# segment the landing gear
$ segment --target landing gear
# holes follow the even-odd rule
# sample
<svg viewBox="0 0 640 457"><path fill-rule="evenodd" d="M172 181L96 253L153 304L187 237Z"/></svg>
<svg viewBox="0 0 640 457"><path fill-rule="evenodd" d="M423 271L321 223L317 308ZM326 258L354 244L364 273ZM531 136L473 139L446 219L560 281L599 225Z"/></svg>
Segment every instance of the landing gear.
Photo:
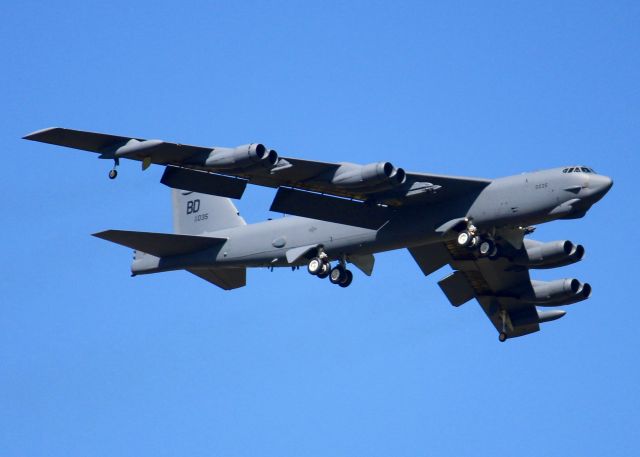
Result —
<svg viewBox="0 0 640 457"><path fill-rule="evenodd" d="M335 284L339 284L343 282L346 278L346 272L347 270L341 265L337 266L331 270L329 279L331 283Z"/></svg>
<svg viewBox="0 0 640 457"><path fill-rule="evenodd" d="M494 241L490 239L484 239L479 243L478 250L480 255L484 257L488 257L492 259L496 258L498 253L498 249Z"/></svg>
<svg viewBox="0 0 640 457"><path fill-rule="evenodd" d="M315 257L310 260L308 264L307 269L310 274L315 276L319 275L323 272L325 265L324 261L319 257Z"/></svg>
<svg viewBox="0 0 640 457"><path fill-rule="evenodd" d="M349 270L347 270L345 271L346 277L344 281L344 282L339 283L338 285L343 288L345 288L349 286L352 283L353 279L353 273Z"/></svg>
<svg viewBox="0 0 640 457"><path fill-rule="evenodd" d="M464 247L468 247L472 241L473 237L469 231L467 230L463 230L465 231L460 232L457 238L457 242L459 246Z"/></svg>
<svg viewBox="0 0 640 457"><path fill-rule="evenodd" d="M308 272L312 275L317 276L322 279L326 278L330 275L331 267L327 254L323 251L319 249L318 255L310 260L307 267Z"/></svg>
<svg viewBox="0 0 640 457"><path fill-rule="evenodd" d="M502 330L499 334L499 340L500 342L504 342L507 340L508 336L506 332L507 328L507 313L504 309L500 311L500 316L502 324Z"/></svg>
<svg viewBox="0 0 640 457"><path fill-rule="evenodd" d="M332 268L327 254L322 251L319 251L317 256L312 258L307 265L307 269L310 274L322 279L329 277L330 282L344 288L349 286L353 280L353 273L346 268L346 261L344 255L336 267Z"/></svg>
<svg viewBox="0 0 640 457"><path fill-rule="evenodd" d="M457 240L457 244L462 247L475 248L479 244L481 240L477 233L478 231L476 227L472 224L469 224L467 228L459 233Z"/></svg>
<svg viewBox="0 0 640 457"><path fill-rule="evenodd" d="M331 265L328 263L323 263L322 271L317 275L318 278L323 279L327 278L330 274L331 269Z"/></svg>
<svg viewBox="0 0 640 457"><path fill-rule="evenodd" d="M486 257L493 258L497 257L498 251L495 241L488 235L479 235L477 227L470 223L467 228L459 233L456 241L458 246L466 248L471 250L476 249L481 257Z"/></svg>
<svg viewBox="0 0 640 457"><path fill-rule="evenodd" d="M332 269L329 278L331 283L338 285L344 288L348 287L351 283L353 279L353 275L351 271L347 269L342 265L339 265Z"/></svg>
<svg viewBox="0 0 640 457"><path fill-rule="evenodd" d="M119 158L115 158L114 160L114 164L113 168L109 171L108 175L109 179L111 179L112 180L116 178L118 174L117 168L119 165Z"/></svg>

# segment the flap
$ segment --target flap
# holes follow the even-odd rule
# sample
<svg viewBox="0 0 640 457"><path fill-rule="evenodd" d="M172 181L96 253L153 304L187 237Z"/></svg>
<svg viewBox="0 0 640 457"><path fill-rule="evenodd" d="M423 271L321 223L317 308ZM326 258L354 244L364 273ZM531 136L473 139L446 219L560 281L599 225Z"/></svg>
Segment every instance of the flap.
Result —
<svg viewBox="0 0 640 457"><path fill-rule="evenodd" d="M460 271L455 271L455 272L438 282L438 284L453 306L459 306L465 303L475 297L474 290L464 273Z"/></svg>
<svg viewBox="0 0 640 457"><path fill-rule="evenodd" d="M391 218L392 213L389 208L366 204L362 202L294 189L281 187L278 191L270 209L271 211L278 212L331 222L377 230Z"/></svg>
<svg viewBox="0 0 640 457"><path fill-rule="evenodd" d="M230 290L246 286L246 268L228 269L215 269L213 268L203 269L190 268L185 270L221 288L225 290Z"/></svg>
<svg viewBox="0 0 640 457"><path fill-rule="evenodd" d="M165 257L183 254L187 254L210 248L214 246L221 245L228 240L225 238L219 238L198 236L143 232L116 230L109 230L94 234L93 236L159 257Z"/></svg>
<svg viewBox="0 0 640 457"><path fill-rule="evenodd" d="M240 199L245 191L247 184L247 180L243 179L230 177L217 174L193 170L171 166L167 166L164 172L160 182L165 185L171 188L236 199Z"/></svg>
<svg viewBox="0 0 640 457"><path fill-rule="evenodd" d="M427 276L450 262L451 258L449 251L443 243L436 243L410 248L408 249L414 259L421 269L425 276Z"/></svg>

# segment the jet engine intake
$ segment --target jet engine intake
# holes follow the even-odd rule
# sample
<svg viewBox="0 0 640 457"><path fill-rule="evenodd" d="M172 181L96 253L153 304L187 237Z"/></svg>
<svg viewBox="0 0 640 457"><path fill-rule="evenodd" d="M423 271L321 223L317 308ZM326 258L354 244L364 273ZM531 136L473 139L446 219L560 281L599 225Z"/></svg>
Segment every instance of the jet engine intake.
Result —
<svg viewBox="0 0 640 457"><path fill-rule="evenodd" d="M566 240L562 241L556 241L544 243L533 240L525 239L524 244L526 254L513 260L516 264L523 265L535 269L546 269L560 267L575 263L582 260L586 251L582 245L576 245L570 241Z"/></svg>
<svg viewBox="0 0 640 457"><path fill-rule="evenodd" d="M257 165L261 165L271 169L278 161L278 155L276 151L268 149L261 143L252 144L244 145L233 148L216 148L210 153L205 162L206 166L216 169L223 170L243 169Z"/></svg>
<svg viewBox="0 0 640 457"><path fill-rule="evenodd" d="M337 187L348 189L355 189L375 191L396 187L402 185L406 180L406 172L401 168L396 168L389 162L379 162L366 165L361 165L346 163L341 165L335 173L331 181Z"/></svg>
<svg viewBox="0 0 640 457"><path fill-rule="evenodd" d="M531 282L533 293L522 298L527 301L531 301L540 306L556 306L572 304L589 298L591 291L591 286L587 283L583 283L576 279L560 279L552 281L538 281L532 280Z"/></svg>

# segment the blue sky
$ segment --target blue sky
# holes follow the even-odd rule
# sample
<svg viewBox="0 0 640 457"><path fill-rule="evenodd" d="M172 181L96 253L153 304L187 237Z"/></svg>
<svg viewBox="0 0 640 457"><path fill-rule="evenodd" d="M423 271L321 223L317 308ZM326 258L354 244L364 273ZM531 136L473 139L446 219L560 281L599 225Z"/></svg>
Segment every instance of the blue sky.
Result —
<svg viewBox="0 0 640 457"><path fill-rule="evenodd" d="M637 151L640 144L640 5L636 2L320 2L23 2L1 4L0 48L4 62L0 80L4 116L0 125L3 246L0 268L0 449L1 456L272 456L577 455L637 455L640 450L637 269ZM591 300L568 307L568 315L534 335L499 344L495 332L475 301L454 310L435 284L446 270L425 279L406 251L379 254L373 278L357 273L353 286L342 291L301 272L252 270L245 289L226 293L182 271L129 279L130 251L88 235L109 228L170 232L170 191L158 183L162 170L154 167L142 174L137 163L124 164L116 181L106 179L110 165L91 154L23 141L22 135L52 125L203 145L234 145L260 141L284 154L317 160L367 162L387 160L412 171L495 177L559 165L585 164L615 179L614 189L583 220L557 222L538 228L536 240L570 239L587 246L585 261L561 270L536 272L535 278L579 277L595 287ZM238 205L249 222L267 219L273 190L251 189Z"/></svg>

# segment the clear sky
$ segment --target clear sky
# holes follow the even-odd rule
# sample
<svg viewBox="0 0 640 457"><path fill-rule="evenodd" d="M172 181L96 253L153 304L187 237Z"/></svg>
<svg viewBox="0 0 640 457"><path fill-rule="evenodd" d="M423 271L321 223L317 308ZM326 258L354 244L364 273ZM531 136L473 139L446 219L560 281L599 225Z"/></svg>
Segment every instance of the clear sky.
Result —
<svg viewBox="0 0 640 457"><path fill-rule="evenodd" d="M3 113L0 125L2 249L0 259L0 456L354 456L639 455L640 449L639 337L637 184L640 138L640 5L637 1L445 2L54 2L6 1L0 4L1 97ZM138 163L124 163L116 181L106 179L110 163L96 160L96 155L20 140L25 134L52 125L195 144L231 146L260 141L286 155L329 161L371 162L385 159L412 171L495 177L555 166L585 164L615 179L613 190L582 220L551 223L537 230L536 240L570 239L587 246L585 261L566 268L534 273L540 279L575 277L593 284L592 299L566 308L569 315L533 335L503 344L475 301L454 309L435 284L447 271L424 278L406 250L379 255L372 279L357 272L353 285L344 290L300 272L250 270L246 288L228 293L184 272L129 278L130 250L88 236L107 228L171 231L170 190L158 183L162 170L156 166L141 174ZM274 190L251 189L238 205L248 222L281 216L268 213Z"/></svg>

